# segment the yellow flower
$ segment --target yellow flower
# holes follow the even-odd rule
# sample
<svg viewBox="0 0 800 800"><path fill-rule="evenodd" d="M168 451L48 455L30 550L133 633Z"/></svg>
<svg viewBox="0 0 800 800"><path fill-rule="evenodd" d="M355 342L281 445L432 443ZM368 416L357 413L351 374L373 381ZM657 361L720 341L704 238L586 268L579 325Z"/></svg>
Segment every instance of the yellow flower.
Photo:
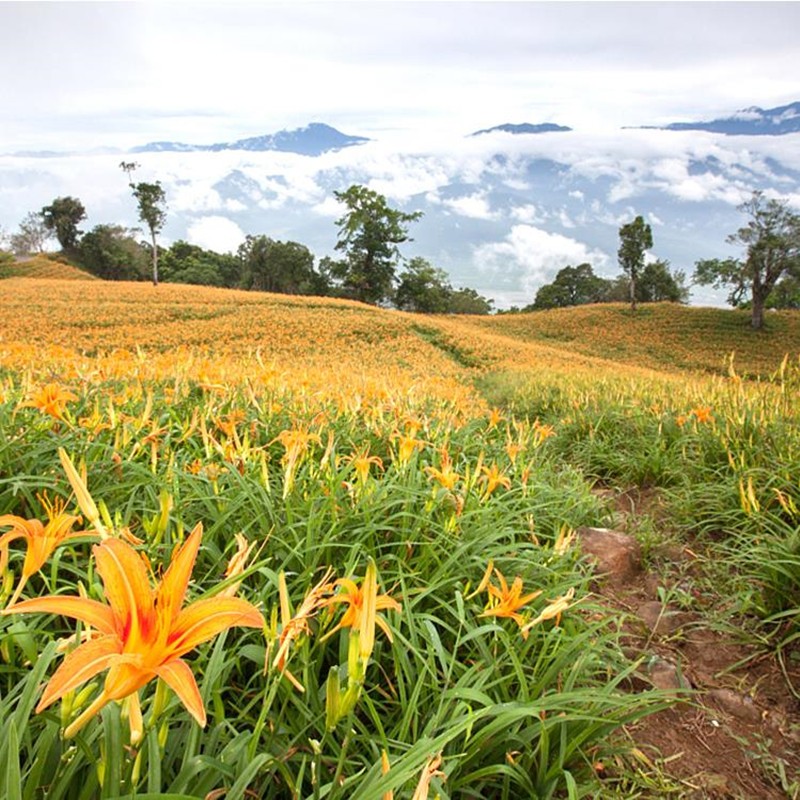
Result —
<svg viewBox="0 0 800 800"><path fill-rule="evenodd" d="M286 667L289 651L293 641L303 635L310 635L311 631L309 622L325 604L325 598L333 591L334 585L330 580L333 574L333 570L328 568L319 582L308 591L296 613L292 614L284 572L279 573L279 597L282 627L277 652L272 664L273 668L280 670L299 691L304 691L304 687L292 674Z"/></svg>
<svg viewBox="0 0 800 800"><path fill-rule="evenodd" d="M460 480L461 475L455 472L448 453L444 451L442 457L441 470L430 466L425 468L428 475L438 481L442 487L452 491L455 487L456 483Z"/></svg>
<svg viewBox="0 0 800 800"><path fill-rule="evenodd" d="M118 538L109 538L94 547L97 571L102 579L108 604L77 596L55 595L24 601L0 613L52 613L74 618L96 629L98 633L67 655L50 680L36 709L39 713L70 691L108 669L103 689L95 699L66 729L65 736L70 738L109 702L129 699L132 738L140 734L141 713L138 690L159 676L177 695L189 712L201 726L205 726L206 716L199 690L192 672L182 656L229 627L238 626L262 628L264 621L259 611L247 601L233 597L213 597L182 607L202 535L202 525L198 524L184 543L175 550L169 567L155 591L151 588L146 562L130 545Z"/></svg>
<svg viewBox="0 0 800 800"><path fill-rule="evenodd" d="M243 533L236 533L235 538L237 549L233 556L230 559L226 568L225 575L226 579L241 575L246 569L252 552L256 546L256 541L249 543ZM217 596L227 596L231 597L235 596L242 581L238 580L219 593Z"/></svg>
<svg viewBox="0 0 800 800"><path fill-rule="evenodd" d="M510 588L501 571L495 568L494 572L499 581L499 586L492 585L489 574L493 565L490 561L489 568L478 590L485 588L489 594L489 601L485 611L478 616L485 617L507 617L513 619L521 628L525 623L524 617L518 613L519 609L541 594L540 590L522 596L523 584L521 577L516 576Z"/></svg>
<svg viewBox="0 0 800 800"><path fill-rule="evenodd" d="M377 611L390 610L402 612L402 605L387 594L377 595L377 577L374 562L370 561L364 579L360 588L353 579L346 578L338 579L334 584L344 590L324 601L324 605L331 606L342 603L347 604L347 609L336 627L324 636L325 640L343 627L349 627L360 631L362 647L368 647L370 636L374 641L374 634L370 630L376 623L386 635L389 641L393 641L391 631L383 618L377 615ZM374 623L367 617L374 613Z"/></svg>
<svg viewBox="0 0 800 800"><path fill-rule="evenodd" d="M555 618L557 626L560 622L561 614L571 606L570 602L574 596L574 586L563 595L556 598L548 604L538 616L526 624L522 629L522 634L526 637L529 631L535 626L546 620Z"/></svg>
<svg viewBox="0 0 800 800"><path fill-rule="evenodd" d="M511 481L508 477L501 473L497 464L493 463L490 468L482 464L480 470L482 474L479 481L485 484L484 493L485 498L491 495L498 486L502 486L509 490L511 486Z"/></svg>
<svg viewBox="0 0 800 800"><path fill-rule="evenodd" d="M283 445L285 452L282 461L284 468L284 489L283 494L284 498L288 495L294 484L294 479L297 467L300 462L309 449L309 445L313 442L320 444L321 440L319 435L310 433L301 429L285 429L272 441L278 441Z"/></svg>
<svg viewBox="0 0 800 800"><path fill-rule="evenodd" d="M50 383L35 391L27 401L21 404L21 407L32 407L59 420L64 420L64 412L69 401L74 401L78 399L76 395L55 383Z"/></svg>
<svg viewBox="0 0 800 800"><path fill-rule="evenodd" d="M20 579L9 604L12 607L19 597L28 579L41 568L55 549L68 540L83 536L96 535L85 531L73 532L71 527L81 519L75 516L63 513L64 501L57 499L51 503L43 496L38 497L44 507L49 521L44 525L37 519L26 520L18 516L8 514L0 516L0 528L10 526L11 530L0 536L0 575L4 572L7 566L9 557L8 547L10 542L19 538L25 538L27 548Z"/></svg>
<svg viewBox="0 0 800 800"><path fill-rule="evenodd" d="M421 450L427 443L410 435L395 434L399 444L398 449L398 460L401 464L405 464L409 462L415 450Z"/></svg>
<svg viewBox="0 0 800 800"><path fill-rule="evenodd" d="M369 447L367 446L363 451L352 454L344 459L351 464L355 472L360 483L365 484L369 476L371 466L374 465L379 469L383 470L383 462L379 456L369 456Z"/></svg>

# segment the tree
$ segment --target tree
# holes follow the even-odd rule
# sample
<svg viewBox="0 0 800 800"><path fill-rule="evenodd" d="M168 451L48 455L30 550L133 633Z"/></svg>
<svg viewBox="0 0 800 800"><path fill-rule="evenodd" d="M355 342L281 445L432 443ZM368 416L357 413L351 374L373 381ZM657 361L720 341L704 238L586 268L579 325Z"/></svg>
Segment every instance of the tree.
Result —
<svg viewBox="0 0 800 800"><path fill-rule="evenodd" d="M45 244L50 236L48 229L41 214L29 212L24 219L20 222L18 231L9 237L9 244L13 253L20 256L25 256L43 252Z"/></svg>
<svg viewBox="0 0 800 800"><path fill-rule="evenodd" d="M786 202L773 199L766 200L762 191L754 191L751 198L739 206L739 210L750 215L749 223L727 237L726 241L743 246L746 254L745 259L709 259L696 262L694 280L701 285L712 285L716 288L731 286L728 302L734 306L740 306L749 300L752 309L751 326L758 331L764 327L764 311L768 297L784 274L796 274L800 266L800 216L790 211Z"/></svg>
<svg viewBox="0 0 800 800"><path fill-rule="evenodd" d="M415 257L409 261L406 267L406 271L400 275L400 281L395 296L395 304L398 309L421 313L446 313L449 308L452 291L446 272L433 266L425 258Z"/></svg>
<svg viewBox="0 0 800 800"><path fill-rule="evenodd" d="M138 204L138 212L140 221L147 225L151 236L152 258L152 279L154 285L158 285L158 247L155 235L161 231L166 220L166 211L165 207L166 195L159 181L152 183L144 182L134 183L132 179L132 173L139 166L135 162L122 162L119 167L128 175L130 188Z"/></svg>
<svg viewBox="0 0 800 800"><path fill-rule="evenodd" d="M665 260L656 260L646 265L640 274L636 289L637 299L642 303L663 302L673 302L684 303L688 302L689 290L685 283L685 273L681 271L670 272L669 262Z"/></svg>
<svg viewBox="0 0 800 800"><path fill-rule="evenodd" d="M800 309L800 277L788 274L776 283L776 284L767 301L767 307L777 309L791 309L795 310Z"/></svg>
<svg viewBox="0 0 800 800"><path fill-rule="evenodd" d="M292 241L286 242L276 241L266 236L256 236L248 235L244 243L239 247L238 256L242 265L242 288L289 294L320 294L321 282L314 270L314 256L306 246Z"/></svg>
<svg viewBox="0 0 800 800"><path fill-rule="evenodd" d="M590 264L583 263L575 267L568 266L560 270L551 284L547 284L539 288L533 304L525 310L536 310L601 302L605 300L608 289L608 281L595 275Z"/></svg>
<svg viewBox="0 0 800 800"><path fill-rule="evenodd" d="M486 315L491 313L493 309L493 300L481 296L475 289L469 288L462 288L452 291L450 298L448 312L454 314Z"/></svg>
<svg viewBox="0 0 800 800"><path fill-rule="evenodd" d="M640 273L644 267L645 251L653 247L652 231L649 224L645 223L642 216L637 216L634 221L623 226L619 229L620 245L618 252L618 260L621 267L630 280L630 293L631 309L635 311L637 302L636 289L636 283Z"/></svg>
<svg viewBox="0 0 800 800"><path fill-rule="evenodd" d="M43 207L40 213L46 230L54 234L58 240L62 250L67 252L74 251L77 246L81 233L77 227L80 222L86 218L86 211L79 199L67 196L55 199L49 206Z"/></svg>
<svg viewBox="0 0 800 800"><path fill-rule="evenodd" d="M80 265L91 273L106 280L122 280L139 281L146 277L148 266L148 255L146 245L140 244L133 236L134 231L118 225L101 224L96 226L82 237L76 256Z"/></svg>
<svg viewBox="0 0 800 800"><path fill-rule="evenodd" d="M167 250L160 255L159 261L160 279L165 282L205 285L232 288L240 286L242 266L240 257L229 253L223 255L179 239Z"/></svg>
<svg viewBox="0 0 800 800"><path fill-rule="evenodd" d="M385 197L363 186L353 184L344 192L334 192L336 199L347 207L347 212L335 222L339 227L339 236L335 249L344 252L344 261L332 262L333 277L339 279L347 293L355 299L375 305L391 297L394 284L396 267L399 256L398 245L410 240L407 225L421 217L423 212L406 213L389 207Z"/></svg>

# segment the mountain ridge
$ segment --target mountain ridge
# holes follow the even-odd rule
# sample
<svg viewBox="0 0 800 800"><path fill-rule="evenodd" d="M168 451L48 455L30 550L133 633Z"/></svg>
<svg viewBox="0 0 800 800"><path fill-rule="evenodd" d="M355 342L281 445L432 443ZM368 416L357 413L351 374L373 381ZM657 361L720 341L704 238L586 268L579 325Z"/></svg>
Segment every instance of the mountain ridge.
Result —
<svg viewBox="0 0 800 800"><path fill-rule="evenodd" d="M783 135L800 132L800 100L786 105L768 109L753 106L738 110L731 116L707 121L670 123L664 126L638 126L639 129L650 129L676 131L702 131L727 135Z"/></svg>
<svg viewBox="0 0 800 800"><path fill-rule="evenodd" d="M324 123L310 123L304 127L291 130L282 130L275 133L239 139L233 142L221 142L208 145L198 145L169 141L158 141L131 148L130 153L165 152L217 152L227 150L239 150L260 152L269 151L291 152L302 155L317 156L329 151L362 144L371 140L366 137L348 135Z"/></svg>

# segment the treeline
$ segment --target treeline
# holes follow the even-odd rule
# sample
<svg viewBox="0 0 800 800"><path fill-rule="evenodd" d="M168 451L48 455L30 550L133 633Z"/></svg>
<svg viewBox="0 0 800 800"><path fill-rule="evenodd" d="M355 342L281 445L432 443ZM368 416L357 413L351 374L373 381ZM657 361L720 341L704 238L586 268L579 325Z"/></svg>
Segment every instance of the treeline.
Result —
<svg viewBox="0 0 800 800"><path fill-rule="evenodd" d="M163 222L153 225L142 212L142 189L160 185L130 183L140 208L140 219L148 224L152 240L150 244L138 240L139 230L112 224L100 224L85 233L77 227L87 217L85 208L78 198L60 197L37 213L29 213L9 241L13 251L19 254L42 252L49 238L57 238L63 255L87 272L106 280L169 282L290 294L339 297L421 313L490 314L494 303L471 288L454 288L446 273L423 258L402 259L398 245L409 241L408 224L420 218L421 212L407 213L391 208L383 196L358 184L334 194L347 210L336 223L340 230L335 249L342 254L339 258L324 257L317 262L313 253L303 243L276 240L266 235L248 235L235 252L222 254L181 240L165 248L155 240Z"/></svg>
<svg viewBox="0 0 800 800"><path fill-rule="evenodd" d="M180 240L166 249L156 242L166 217L164 190L159 183L133 182L131 175L138 165L122 162L141 220L152 236L149 245L137 240L137 230L102 223L85 234L77 227L87 214L79 199L60 197L37 213L29 213L9 241L15 253L40 253L50 237L56 236L65 255L87 271L106 280L146 280L176 282L292 294L339 297L421 313L489 314L494 303L470 288L453 288L446 273L421 257L404 260L398 246L409 241L409 225L422 217L422 212L403 212L388 205L385 197L359 184L333 194L346 210L337 222L336 258L324 257L317 263L312 252L302 243L278 241L264 235L248 235L235 253L220 254ZM800 308L800 216L785 202L756 191L738 209L749 216L747 223L726 239L744 248L744 258L707 259L696 262L693 283L729 289L728 302L735 307L752 309L752 328L763 328L766 308ZM622 273L612 280L598 277L589 263L563 267L552 282L541 287L530 305L507 312L532 311L593 303L629 302L634 311L638 303L689 301L685 272L671 270L668 262L646 256L653 246L652 230L641 215L619 228L620 247L617 254Z"/></svg>
<svg viewBox="0 0 800 800"><path fill-rule="evenodd" d="M630 300L630 278L624 273L612 279L605 279L594 274L592 266L587 262L576 266L568 266L560 270L552 283L543 285L537 292L534 302L520 309L512 309L511 312L526 312L596 303L626 302ZM670 302L687 303L690 296L684 271L670 271L669 261L657 260L644 266L634 285L634 295L637 303Z"/></svg>

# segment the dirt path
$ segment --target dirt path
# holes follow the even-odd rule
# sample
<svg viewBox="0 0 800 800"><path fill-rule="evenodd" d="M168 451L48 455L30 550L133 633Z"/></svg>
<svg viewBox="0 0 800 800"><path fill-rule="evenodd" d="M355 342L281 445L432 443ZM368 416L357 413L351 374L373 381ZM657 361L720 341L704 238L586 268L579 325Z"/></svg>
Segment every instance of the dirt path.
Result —
<svg viewBox="0 0 800 800"><path fill-rule="evenodd" d="M696 579L702 576L707 559L698 545L687 546L667 545L652 547L647 569L596 582L596 592L615 609L625 612L624 645L629 656L644 659L631 688L640 692L654 687L674 691L682 697L672 708L652 715L625 730L640 754L640 774L661 775L653 780L652 794L636 793L636 797L707 798L759 798L779 800L800 798L800 650L779 659L775 653L748 640L734 623L714 623L714 599L698 591ZM635 530L637 514L652 512L656 497L630 493L615 496L621 530Z"/></svg>

